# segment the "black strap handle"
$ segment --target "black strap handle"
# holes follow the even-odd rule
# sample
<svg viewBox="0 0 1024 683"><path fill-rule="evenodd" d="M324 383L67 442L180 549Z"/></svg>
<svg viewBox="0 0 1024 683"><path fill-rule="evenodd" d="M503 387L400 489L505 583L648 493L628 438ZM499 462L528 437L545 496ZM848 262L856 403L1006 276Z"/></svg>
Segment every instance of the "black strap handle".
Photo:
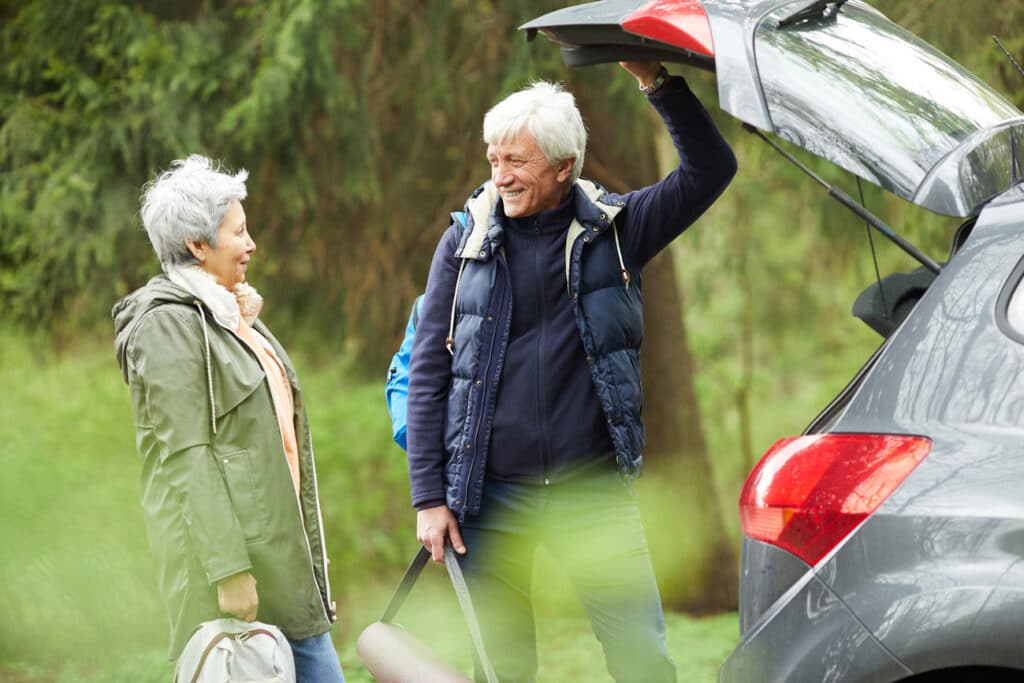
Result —
<svg viewBox="0 0 1024 683"><path fill-rule="evenodd" d="M407 569L399 584L396 588L385 609L381 621L385 623L392 623L396 614L404 602L431 555L425 547L422 546Z"/></svg>
<svg viewBox="0 0 1024 683"><path fill-rule="evenodd" d="M444 557L447 570L461 608L475 650L485 674L488 683L500 683L486 652L479 624L472 601L454 550L446 544ZM395 590L386 607L381 622L392 623L396 615L431 556L430 551L421 546Z"/></svg>

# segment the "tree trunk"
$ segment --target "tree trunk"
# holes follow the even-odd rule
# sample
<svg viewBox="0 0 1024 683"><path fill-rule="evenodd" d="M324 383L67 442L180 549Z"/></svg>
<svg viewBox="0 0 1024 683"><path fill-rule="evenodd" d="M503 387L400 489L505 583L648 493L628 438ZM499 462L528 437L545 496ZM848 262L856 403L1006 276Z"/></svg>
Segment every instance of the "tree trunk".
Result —
<svg viewBox="0 0 1024 683"><path fill-rule="evenodd" d="M642 356L642 373L644 385L644 421L646 426L645 475L640 481L641 501L650 520L687 520L682 525L652 529L649 533L652 557L662 583L664 604L676 610L703 613L736 609L738 597L738 567L734 547L724 528L722 510L708 456L694 383L695 369L682 314L683 305L670 252L658 255L644 270L644 303L645 339Z"/></svg>
<svg viewBox="0 0 1024 683"><path fill-rule="evenodd" d="M695 389L695 367L687 340L682 301L670 252L663 252L648 264L643 275L645 337L642 353L642 375L644 386L645 472L638 485L652 556L666 606L676 610L704 613L737 608L738 566L733 543L726 534L719 498L710 466ZM591 84L576 88L593 139L601 143L589 145L586 174L617 193L655 183L660 176L652 131L664 130L659 118L650 111L642 111L630 121L614 121L615 113L604 100L586 107L587 94L601 92ZM661 520L686 520L681 523L667 525Z"/></svg>

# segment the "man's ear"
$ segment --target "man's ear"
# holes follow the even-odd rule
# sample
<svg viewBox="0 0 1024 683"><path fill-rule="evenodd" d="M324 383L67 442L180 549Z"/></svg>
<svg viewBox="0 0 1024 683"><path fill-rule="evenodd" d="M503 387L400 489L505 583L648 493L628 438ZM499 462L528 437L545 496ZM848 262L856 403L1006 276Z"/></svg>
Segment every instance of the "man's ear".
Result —
<svg viewBox="0 0 1024 683"><path fill-rule="evenodd" d="M198 240L185 240L185 245L197 260L201 262L205 261L205 250L204 248L205 242Z"/></svg>
<svg viewBox="0 0 1024 683"><path fill-rule="evenodd" d="M570 177L575 160L575 158L569 158L556 165L556 178L559 183L565 182Z"/></svg>

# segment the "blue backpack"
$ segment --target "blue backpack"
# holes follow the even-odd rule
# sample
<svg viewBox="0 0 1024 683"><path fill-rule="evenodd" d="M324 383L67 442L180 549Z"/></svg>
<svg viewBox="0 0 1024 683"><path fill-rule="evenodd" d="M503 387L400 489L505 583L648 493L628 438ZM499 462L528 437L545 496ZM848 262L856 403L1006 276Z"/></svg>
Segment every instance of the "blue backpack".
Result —
<svg viewBox="0 0 1024 683"><path fill-rule="evenodd" d="M409 371L409 365L416 327L418 322L423 295L421 294L414 301L403 340L398 350L394 355L389 368L385 388L385 396L392 423L393 439L403 450L407 450L406 431L406 411L408 391Z"/></svg>
<svg viewBox="0 0 1024 683"><path fill-rule="evenodd" d="M407 450L407 429L406 416L410 359L423 296L421 293L414 301L402 343L394 355L390 364L385 385L385 396L392 423L393 439L403 450ZM460 231L466 227L466 214L460 211L452 213L453 221Z"/></svg>

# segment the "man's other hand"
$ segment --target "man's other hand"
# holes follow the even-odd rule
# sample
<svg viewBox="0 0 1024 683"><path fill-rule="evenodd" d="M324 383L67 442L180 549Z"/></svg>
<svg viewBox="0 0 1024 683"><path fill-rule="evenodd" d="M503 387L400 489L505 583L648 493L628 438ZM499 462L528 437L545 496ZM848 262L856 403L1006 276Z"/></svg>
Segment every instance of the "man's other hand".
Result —
<svg viewBox="0 0 1024 683"><path fill-rule="evenodd" d="M444 563L444 550L446 538L458 554L466 554L466 549L462 540L457 520L451 510L445 504L417 511L417 538L431 553L433 561L440 563Z"/></svg>

